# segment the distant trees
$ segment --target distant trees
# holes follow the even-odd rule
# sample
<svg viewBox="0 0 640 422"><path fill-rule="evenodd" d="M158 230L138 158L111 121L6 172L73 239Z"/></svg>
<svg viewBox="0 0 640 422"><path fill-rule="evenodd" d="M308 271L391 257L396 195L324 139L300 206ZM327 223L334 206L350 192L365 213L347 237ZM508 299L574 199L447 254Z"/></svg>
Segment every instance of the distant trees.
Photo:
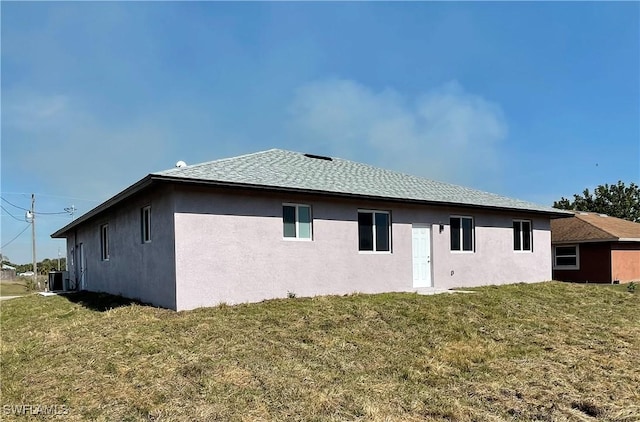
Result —
<svg viewBox="0 0 640 422"><path fill-rule="evenodd" d="M45 275L52 271L57 271L58 267L58 258L51 259L47 258L37 263L38 274ZM24 272L33 271L33 263L23 264L17 264L11 263L7 256L2 255L2 264L6 264L12 266L16 268L16 273L19 274ZM65 271L66 267L66 258L60 258L60 269Z"/></svg>
<svg viewBox="0 0 640 422"><path fill-rule="evenodd" d="M628 187L621 181L614 185L600 185L594 190L593 194L586 188L581 195L573 194L573 201L563 197L558 201L554 202L553 207L558 209L580 211L594 212L608 215L636 222L640 222L640 190L639 186L632 182Z"/></svg>

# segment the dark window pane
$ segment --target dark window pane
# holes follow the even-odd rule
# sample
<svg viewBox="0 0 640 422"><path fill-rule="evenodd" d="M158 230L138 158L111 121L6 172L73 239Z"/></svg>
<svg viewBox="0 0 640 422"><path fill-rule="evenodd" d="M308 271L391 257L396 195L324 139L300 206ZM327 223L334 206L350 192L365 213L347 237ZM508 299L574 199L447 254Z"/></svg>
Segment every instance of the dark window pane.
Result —
<svg viewBox="0 0 640 422"><path fill-rule="evenodd" d="M555 248L556 257L557 256L576 255L576 247L574 246L559 246Z"/></svg>
<svg viewBox="0 0 640 422"><path fill-rule="evenodd" d="M460 218L450 218L450 236L451 250L456 250L454 251L460 250Z"/></svg>
<svg viewBox="0 0 640 422"><path fill-rule="evenodd" d="M103 260L105 260L109 259L109 252L108 231L108 225L103 225L101 228L101 256Z"/></svg>
<svg viewBox="0 0 640 422"><path fill-rule="evenodd" d="M521 226L520 222L514 220L513 225L513 234L514 244L513 249L517 251L521 250Z"/></svg>
<svg viewBox="0 0 640 422"><path fill-rule="evenodd" d="M295 212L295 207L291 206L283 206L283 231L284 237L296 237Z"/></svg>
<svg viewBox="0 0 640 422"><path fill-rule="evenodd" d="M358 213L358 222L359 244L359 250L364 251L373 251L373 213Z"/></svg>
<svg viewBox="0 0 640 422"><path fill-rule="evenodd" d="M473 251L473 220L469 218L462 218L463 240L463 251Z"/></svg>
<svg viewBox="0 0 640 422"><path fill-rule="evenodd" d="M523 246L523 250L531 251L531 225L529 221L523 221L522 224Z"/></svg>
<svg viewBox="0 0 640 422"><path fill-rule="evenodd" d="M142 211L142 241L145 242L149 242L150 240L150 208L143 208Z"/></svg>
<svg viewBox="0 0 640 422"><path fill-rule="evenodd" d="M562 257L558 256L557 258L556 256L556 265L561 266L575 266L576 264L576 257Z"/></svg>
<svg viewBox="0 0 640 422"><path fill-rule="evenodd" d="M376 237L376 251L390 251L389 232L389 214L383 213L375 213Z"/></svg>

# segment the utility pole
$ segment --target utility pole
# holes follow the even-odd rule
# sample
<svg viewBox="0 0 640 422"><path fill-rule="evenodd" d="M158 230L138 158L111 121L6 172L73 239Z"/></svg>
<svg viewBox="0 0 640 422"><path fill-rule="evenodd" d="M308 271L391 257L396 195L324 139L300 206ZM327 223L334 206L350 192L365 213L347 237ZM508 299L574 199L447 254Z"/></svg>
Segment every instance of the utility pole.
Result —
<svg viewBox="0 0 640 422"><path fill-rule="evenodd" d="M31 215L32 233L32 254L34 278L34 282L38 289L40 289L40 282L38 281L37 272L36 246L35 225L35 194L32 194L31 211L30 210Z"/></svg>

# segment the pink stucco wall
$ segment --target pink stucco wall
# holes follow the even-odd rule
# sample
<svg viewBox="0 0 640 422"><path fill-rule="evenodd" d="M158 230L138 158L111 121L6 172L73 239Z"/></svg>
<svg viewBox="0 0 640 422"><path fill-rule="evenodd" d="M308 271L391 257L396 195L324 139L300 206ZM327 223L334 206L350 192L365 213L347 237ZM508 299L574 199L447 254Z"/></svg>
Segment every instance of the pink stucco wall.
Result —
<svg viewBox="0 0 640 422"><path fill-rule="evenodd" d="M104 292L120 295L167 308L176 309L175 292L175 282L174 237L173 226L174 218L172 190L149 190L140 193L133 199L125 202L86 222L71 232L67 233L67 250L69 277L72 286L80 288L80 267L79 245L83 244L85 282L84 289L95 292ZM151 206L151 243L141 243L141 207ZM104 224L109 224L109 244L110 258L106 261L101 259L100 227Z"/></svg>
<svg viewBox="0 0 640 422"><path fill-rule="evenodd" d="M412 224L425 224L431 226L432 248L432 278L434 288L445 288L517 282L535 282L552 279L549 218L507 212L491 213L471 210L363 201L352 199L334 199L288 194L227 193L196 188L174 192L175 210L176 308L181 310L224 303L233 304L287 296L289 291L299 296L361 292L368 293L413 290L412 271ZM392 253L359 253L358 247L357 209L373 209L391 212L392 228ZM282 234L282 205L286 202L312 205L313 216L313 241L284 240ZM449 250L449 218L452 214L473 216L475 220L476 247L474 253L454 253ZM532 219L534 229L533 252L518 253L512 250L512 221L519 218Z"/></svg>

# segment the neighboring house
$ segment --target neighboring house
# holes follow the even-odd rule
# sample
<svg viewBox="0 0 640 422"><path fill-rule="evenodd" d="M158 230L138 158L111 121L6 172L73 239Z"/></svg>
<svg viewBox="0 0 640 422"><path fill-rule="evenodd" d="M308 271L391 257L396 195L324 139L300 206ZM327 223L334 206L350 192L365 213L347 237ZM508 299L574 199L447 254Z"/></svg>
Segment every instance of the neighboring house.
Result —
<svg viewBox="0 0 640 422"><path fill-rule="evenodd" d="M596 213L576 212L574 217L555 220L551 222L553 251L554 279L564 281L613 283L614 282L640 281L640 224L625 220Z"/></svg>
<svg viewBox="0 0 640 422"><path fill-rule="evenodd" d="M7 264L2 264L1 273L0 272L1 279L9 280L11 279L15 279L16 277L16 268Z"/></svg>
<svg viewBox="0 0 640 422"><path fill-rule="evenodd" d="M149 175L53 234L54 238L66 238L70 278L81 289L118 294L176 310L285 297L290 293L302 296L403 291L551 280L552 272L550 219L573 214L510 198L394 172L346 160L280 150L271 150L242 156L176 168Z"/></svg>

